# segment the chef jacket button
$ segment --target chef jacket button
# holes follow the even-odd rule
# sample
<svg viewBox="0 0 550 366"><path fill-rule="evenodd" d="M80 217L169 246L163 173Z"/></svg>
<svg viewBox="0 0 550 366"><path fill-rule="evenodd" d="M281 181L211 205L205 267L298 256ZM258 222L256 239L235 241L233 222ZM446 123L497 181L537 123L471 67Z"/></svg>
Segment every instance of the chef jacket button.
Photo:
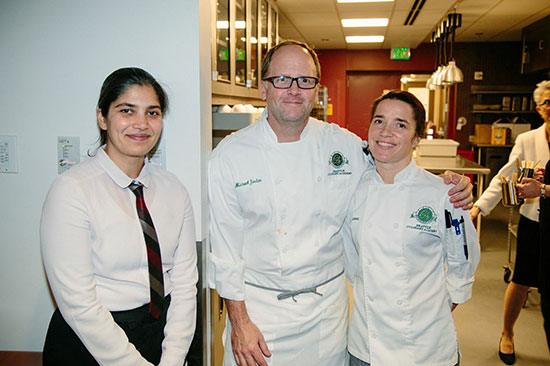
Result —
<svg viewBox="0 0 550 366"><path fill-rule="evenodd" d="M397 223L394 223L393 226L396 230L399 226Z"/></svg>
<svg viewBox="0 0 550 366"><path fill-rule="evenodd" d="M400 300L398 300L397 303L398 305L402 305L403 302Z"/></svg>
<svg viewBox="0 0 550 366"><path fill-rule="evenodd" d="M317 179L318 182L321 182L322 179L321 176L318 176Z"/></svg>
<svg viewBox="0 0 550 366"><path fill-rule="evenodd" d="M400 267L401 264L398 262L396 262L395 265L396 267Z"/></svg>
<svg viewBox="0 0 550 366"><path fill-rule="evenodd" d="M278 178L276 178L274 182L276 183L274 184L280 184L282 181L282 179Z"/></svg>
<svg viewBox="0 0 550 366"><path fill-rule="evenodd" d="M367 259L367 265L371 265L372 263L373 262L369 259Z"/></svg>
<svg viewBox="0 0 550 366"><path fill-rule="evenodd" d="M283 250L283 253L287 253L287 248L283 248L282 252Z"/></svg>
<svg viewBox="0 0 550 366"><path fill-rule="evenodd" d="M377 337L375 333L371 334L372 338L376 338Z"/></svg>
<svg viewBox="0 0 550 366"><path fill-rule="evenodd" d="M317 210L316 212L315 210L315 215L318 216L320 216L321 212L322 211Z"/></svg>

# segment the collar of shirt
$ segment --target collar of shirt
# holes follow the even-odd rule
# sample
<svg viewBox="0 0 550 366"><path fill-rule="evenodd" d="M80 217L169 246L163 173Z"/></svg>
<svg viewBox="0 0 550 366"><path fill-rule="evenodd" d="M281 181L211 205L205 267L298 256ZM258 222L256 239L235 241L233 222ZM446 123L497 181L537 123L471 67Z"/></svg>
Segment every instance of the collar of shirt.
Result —
<svg viewBox="0 0 550 366"><path fill-rule="evenodd" d="M268 142L272 144L277 144L278 140L276 135L269 124L267 120L268 116L268 109L266 106L261 116L256 123L261 123L262 129L263 130ZM310 126L309 119L308 117L308 121L300 136L300 141L306 139L309 134Z"/></svg>
<svg viewBox="0 0 550 366"><path fill-rule="evenodd" d="M413 173L418 169L414 159L411 158L411 160L409 164L403 169L399 172L397 173L394 179L394 184L401 183L405 182L410 179L412 173ZM375 172L374 179L377 184L385 184L383 180L377 171L375 169Z"/></svg>
<svg viewBox="0 0 550 366"><path fill-rule="evenodd" d="M96 159L113 181L116 184L122 188L127 188L134 180L138 181L142 184L147 188L149 184L149 166L148 159L146 156L144 160L144 165L139 175L135 180L127 176L110 158L105 151L105 145L97 149Z"/></svg>

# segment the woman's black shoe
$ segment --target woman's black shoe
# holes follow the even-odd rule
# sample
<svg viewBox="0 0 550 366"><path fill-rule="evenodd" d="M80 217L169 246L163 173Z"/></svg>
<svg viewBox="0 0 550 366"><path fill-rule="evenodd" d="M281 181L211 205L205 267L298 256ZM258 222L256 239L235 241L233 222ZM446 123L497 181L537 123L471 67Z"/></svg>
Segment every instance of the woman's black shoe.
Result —
<svg viewBox="0 0 550 366"><path fill-rule="evenodd" d="M515 362L516 361L515 350L511 353L502 353L500 350L500 344L502 340L502 336L499 342L499 357L501 360L503 362L508 365L513 365Z"/></svg>

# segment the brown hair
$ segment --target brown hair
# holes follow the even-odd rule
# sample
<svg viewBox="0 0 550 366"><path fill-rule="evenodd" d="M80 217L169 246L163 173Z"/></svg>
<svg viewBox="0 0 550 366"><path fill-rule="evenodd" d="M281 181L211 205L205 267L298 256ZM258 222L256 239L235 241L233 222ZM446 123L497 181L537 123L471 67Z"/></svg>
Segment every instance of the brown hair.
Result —
<svg viewBox="0 0 550 366"><path fill-rule="evenodd" d="M321 69L319 61L316 53L310 46L305 43L299 41L293 40L287 40L278 44L270 49L265 56L263 60L261 78L264 79L268 76L268 73L272 58L275 52L282 47L295 45L301 47L307 51L310 55L315 65L316 71L316 76L319 80L321 77Z"/></svg>

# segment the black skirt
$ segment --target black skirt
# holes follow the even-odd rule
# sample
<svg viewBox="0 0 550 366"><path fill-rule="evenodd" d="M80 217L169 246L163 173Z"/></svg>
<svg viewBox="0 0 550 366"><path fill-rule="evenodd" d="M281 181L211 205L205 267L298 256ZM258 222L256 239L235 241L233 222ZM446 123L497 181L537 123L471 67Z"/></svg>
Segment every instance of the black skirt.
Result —
<svg viewBox="0 0 550 366"><path fill-rule="evenodd" d="M538 276L540 249L540 227L538 222L529 219L522 215L520 215L517 236L517 244L516 257L512 281L517 284L533 287L538 287Z"/></svg>
<svg viewBox="0 0 550 366"><path fill-rule="evenodd" d="M129 340L146 360L157 366L160 361L162 350L162 342L164 338L164 330L167 312L170 302L170 296L166 296L164 310L158 320L153 318L148 312L149 303L138 308L126 311L111 312L115 321L125 332ZM71 366L75 365L84 366L98 366L98 363L84 345L73 330L66 322L57 308L51 319L45 341L43 352L43 366ZM103 336L98 333L98 337Z"/></svg>

